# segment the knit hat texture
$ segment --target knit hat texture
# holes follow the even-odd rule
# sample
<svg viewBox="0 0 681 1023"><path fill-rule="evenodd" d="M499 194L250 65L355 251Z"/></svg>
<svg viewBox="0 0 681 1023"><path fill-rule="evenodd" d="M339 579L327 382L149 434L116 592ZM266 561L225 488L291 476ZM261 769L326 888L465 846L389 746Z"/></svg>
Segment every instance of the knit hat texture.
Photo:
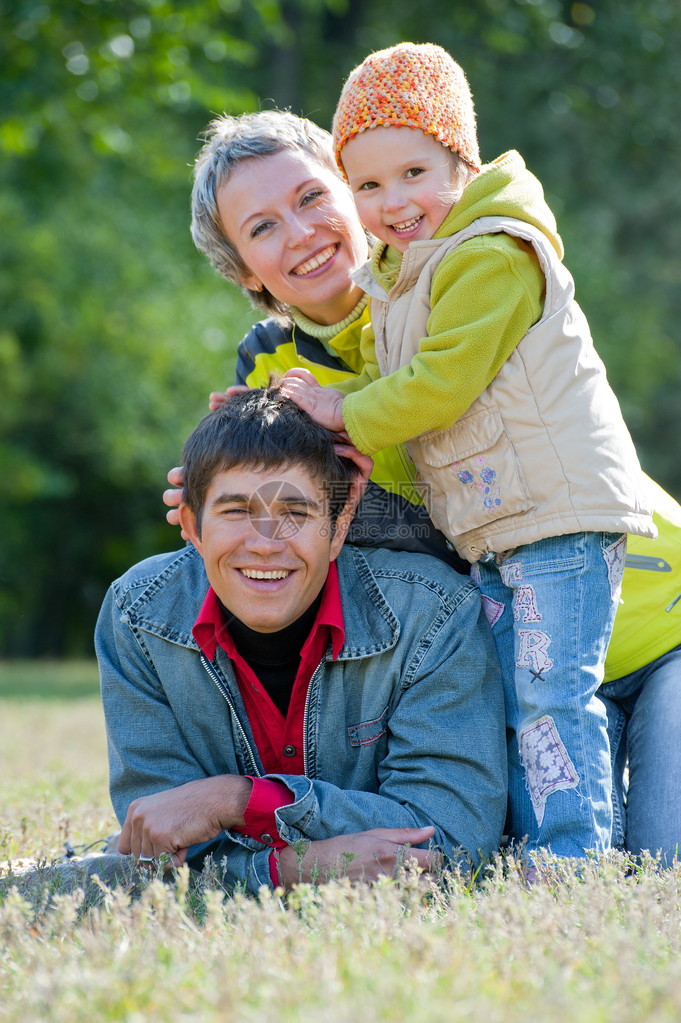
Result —
<svg viewBox="0 0 681 1023"><path fill-rule="evenodd" d="M456 151L475 170L481 169L473 99L463 70L443 48L434 44L415 44L407 42L371 54L351 72L343 88L333 121L333 141L338 166L343 170L341 152L345 144L357 134L377 126L408 126L432 135L446 147Z"/></svg>

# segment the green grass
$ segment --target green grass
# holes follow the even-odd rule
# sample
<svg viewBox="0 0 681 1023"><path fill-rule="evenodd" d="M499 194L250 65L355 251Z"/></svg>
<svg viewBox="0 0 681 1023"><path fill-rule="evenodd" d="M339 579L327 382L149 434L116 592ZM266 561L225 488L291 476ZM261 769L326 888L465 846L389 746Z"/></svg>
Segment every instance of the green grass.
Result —
<svg viewBox="0 0 681 1023"><path fill-rule="evenodd" d="M98 692L97 668L94 662L30 662L0 662L0 862L22 858L49 858L61 854L66 839L75 844L86 843L111 831L115 822L108 797L105 730Z"/></svg>
<svg viewBox="0 0 681 1023"><path fill-rule="evenodd" d="M620 855L585 865L579 877L563 861L548 863L542 880L528 891L515 862L500 863L476 886L454 876L446 890L424 885L407 872L400 880L353 888L341 879L321 888L302 886L287 899L265 891L259 900L225 896L215 884L197 895L182 876L176 886L154 881L134 900L124 891L99 891L99 906L87 907L81 891L34 903L13 893L0 896L0 1019L5 1023L96 1023L100 1021L234 1023L478 1023L676 1023L681 1013L681 870L659 871L651 861L636 869ZM25 697L35 666L9 666L13 682L0 701L1 856L43 858L58 854L65 836L75 842L94 838L114 827L106 789L106 762L103 723L96 695L54 697L49 680L87 678L85 666L60 666L54 674L44 664L37 685L50 691L48 698Z"/></svg>
<svg viewBox="0 0 681 1023"><path fill-rule="evenodd" d="M97 695L99 691L98 669L95 661L68 661L64 662L34 660L36 661L0 661L0 700L9 699L22 700L36 698L43 700L79 699L83 697Z"/></svg>

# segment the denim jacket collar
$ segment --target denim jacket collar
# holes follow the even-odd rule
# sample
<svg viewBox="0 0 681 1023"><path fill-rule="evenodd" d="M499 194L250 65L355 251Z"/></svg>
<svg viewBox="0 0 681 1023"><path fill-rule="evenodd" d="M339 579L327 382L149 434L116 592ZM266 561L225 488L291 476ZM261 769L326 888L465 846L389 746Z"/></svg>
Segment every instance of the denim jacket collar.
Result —
<svg viewBox="0 0 681 1023"><path fill-rule="evenodd" d="M122 616L123 620L144 631L184 647L200 651L191 631L208 587L203 561L194 547L188 546L179 552L161 571L147 577L134 578L129 588L130 601ZM383 593L361 549L347 545L341 551L338 560L340 590L344 608L352 605L352 614L345 619L345 642L337 659L352 660L375 655L396 646L400 633L399 620ZM352 602L345 599L352 591Z"/></svg>

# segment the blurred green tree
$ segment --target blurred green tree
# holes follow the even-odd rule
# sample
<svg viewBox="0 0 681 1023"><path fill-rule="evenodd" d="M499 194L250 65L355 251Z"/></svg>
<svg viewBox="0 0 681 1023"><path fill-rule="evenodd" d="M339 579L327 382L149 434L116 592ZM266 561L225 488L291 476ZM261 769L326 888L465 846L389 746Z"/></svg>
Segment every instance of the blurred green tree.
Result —
<svg viewBox="0 0 681 1023"><path fill-rule="evenodd" d="M254 48L232 33L219 4L128 3L17 4L0 45L5 118L0 129L3 156L0 206L5 244L0 271L0 302L4 311L0 340L0 363L4 395L0 417L0 471L6 486L0 521L0 647L8 654L74 653L91 647L92 624L106 584L132 558L178 543L178 534L164 525L160 499L164 470L179 459L182 439L205 408L208 390L229 378L228 354L251 320L249 309L237 292L222 286L195 253L187 230L190 166L209 109L252 109L256 95L238 84L242 66L254 59Z"/></svg>

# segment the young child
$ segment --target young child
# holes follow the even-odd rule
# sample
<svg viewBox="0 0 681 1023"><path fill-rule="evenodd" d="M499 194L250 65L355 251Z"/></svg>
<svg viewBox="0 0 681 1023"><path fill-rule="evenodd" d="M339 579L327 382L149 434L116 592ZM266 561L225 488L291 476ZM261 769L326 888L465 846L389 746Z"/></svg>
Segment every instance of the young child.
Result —
<svg viewBox="0 0 681 1023"><path fill-rule="evenodd" d="M504 678L509 732L510 832L518 840L528 835L528 850L545 847L562 856L609 848L612 827L611 772L604 706L596 696L620 590L627 533L655 536L636 454L582 312L573 298L573 280L562 263L563 248L540 184L514 151L481 168L472 98L463 71L440 46L405 43L371 55L349 75L333 121L336 158L351 187L361 219L379 241L368 264L353 277L370 294L373 335L363 337L364 374L336 390L321 388L305 370L291 370L282 389L329 429L345 433L363 453L407 440L431 517L472 567L496 641Z"/></svg>

